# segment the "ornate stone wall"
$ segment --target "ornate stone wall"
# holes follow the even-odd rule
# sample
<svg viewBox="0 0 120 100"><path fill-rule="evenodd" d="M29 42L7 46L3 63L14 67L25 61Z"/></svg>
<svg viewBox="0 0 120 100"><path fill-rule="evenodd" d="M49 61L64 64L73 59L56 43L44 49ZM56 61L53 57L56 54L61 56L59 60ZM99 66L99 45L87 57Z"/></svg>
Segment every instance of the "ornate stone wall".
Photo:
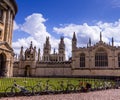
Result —
<svg viewBox="0 0 120 100"><path fill-rule="evenodd" d="M5 76L10 77L8 76L13 76L13 57L14 55L12 47L12 37L13 25L13 21L17 12L17 6L15 0L0 0L0 76Z"/></svg>
<svg viewBox="0 0 120 100"><path fill-rule="evenodd" d="M94 45L91 44L91 40L89 38L89 42L87 46L88 47L77 47L77 39L75 33L73 34L72 45L72 57L68 61L64 60L63 61L59 60L49 60L51 59L45 60L44 61L44 57L40 57L40 52L38 49L39 55L38 57L43 58L43 59L31 60L24 59L23 46L21 49L21 53L20 51L21 56L19 57L21 57L18 61L14 63L14 76L36 76L34 77L43 76L54 76L52 77L59 76L119 76L120 74L120 47L118 47L114 46L114 42L112 38L112 45L106 43L102 41L102 36L100 32L100 41L99 41ZM28 56L29 57L30 57L29 54L31 51L34 55L36 51L36 49L33 49L32 45L31 44L30 48L25 51ZM59 54L55 53L55 50L53 54L46 52L46 55L51 56L55 59L57 55L59 58ZM62 48L63 52L64 50L66 49ZM37 58L33 56L31 56L34 58ZM49 50L46 51L50 51L50 48ZM44 53L43 56L45 56ZM63 55L65 54L64 52ZM33 51L35 52L32 52Z"/></svg>
<svg viewBox="0 0 120 100"><path fill-rule="evenodd" d="M91 44L91 39L89 42L87 46L88 47L80 47L72 48L72 68L73 70L72 75L75 76L83 76L81 75L90 76L119 76L120 70L120 60L119 56L120 52L120 47L118 47L114 46L114 41L112 37L112 43L110 44L108 44L102 41L102 35L100 32L100 39L96 44L92 45ZM85 54L84 59L80 58L81 53L82 54ZM84 64L84 66L80 66L83 64L81 62L85 63Z"/></svg>

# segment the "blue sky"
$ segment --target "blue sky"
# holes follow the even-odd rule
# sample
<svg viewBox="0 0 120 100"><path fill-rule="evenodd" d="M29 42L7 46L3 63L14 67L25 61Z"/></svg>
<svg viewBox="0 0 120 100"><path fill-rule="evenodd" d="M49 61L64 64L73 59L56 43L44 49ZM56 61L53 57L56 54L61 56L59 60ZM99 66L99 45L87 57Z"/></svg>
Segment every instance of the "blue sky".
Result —
<svg viewBox="0 0 120 100"><path fill-rule="evenodd" d="M14 31L13 32L13 47L15 52L18 53L21 46L24 46L25 48L29 47L30 41L33 41L33 43L37 48L41 48L41 52L42 51L46 36L50 36L50 41L52 45L52 49L56 47L57 50L60 36L64 36L65 38L65 42L67 46L66 48L66 52L67 56L71 56L71 43L72 33L75 31L78 39L78 46L86 46L89 36L92 40L92 43L98 42L99 36L100 31L102 31L103 36L103 40L108 43L109 42L110 42L112 37L114 37L115 43L116 45L120 45L118 36L120 36L120 7L120 0L16 0L16 1L18 5L18 12L15 19Z"/></svg>

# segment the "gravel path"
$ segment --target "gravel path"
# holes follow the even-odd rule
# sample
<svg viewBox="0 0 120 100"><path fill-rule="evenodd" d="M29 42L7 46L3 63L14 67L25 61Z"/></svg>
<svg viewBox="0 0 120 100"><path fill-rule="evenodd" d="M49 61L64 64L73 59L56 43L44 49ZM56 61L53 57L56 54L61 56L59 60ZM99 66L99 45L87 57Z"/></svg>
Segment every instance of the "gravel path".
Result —
<svg viewBox="0 0 120 100"><path fill-rule="evenodd" d="M109 89L111 90L98 91L94 92L96 91L92 92L84 93L79 93L65 94L48 95L36 96L24 97L26 96L20 97L16 97L4 98L0 98L0 100L120 100L120 89Z"/></svg>

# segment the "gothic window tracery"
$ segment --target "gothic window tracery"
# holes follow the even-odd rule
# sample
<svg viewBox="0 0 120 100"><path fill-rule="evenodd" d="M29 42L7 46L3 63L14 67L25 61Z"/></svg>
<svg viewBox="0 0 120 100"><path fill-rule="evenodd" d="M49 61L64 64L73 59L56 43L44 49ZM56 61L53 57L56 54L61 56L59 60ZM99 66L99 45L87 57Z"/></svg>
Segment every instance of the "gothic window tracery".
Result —
<svg viewBox="0 0 120 100"><path fill-rule="evenodd" d="M95 66L98 67L103 67L108 66L108 57L106 51L102 48L100 48L95 54Z"/></svg>
<svg viewBox="0 0 120 100"><path fill-rule="evenodd" d="M85 67L85 55L86 54L82 53L80 55L80 67Z"/></svg>

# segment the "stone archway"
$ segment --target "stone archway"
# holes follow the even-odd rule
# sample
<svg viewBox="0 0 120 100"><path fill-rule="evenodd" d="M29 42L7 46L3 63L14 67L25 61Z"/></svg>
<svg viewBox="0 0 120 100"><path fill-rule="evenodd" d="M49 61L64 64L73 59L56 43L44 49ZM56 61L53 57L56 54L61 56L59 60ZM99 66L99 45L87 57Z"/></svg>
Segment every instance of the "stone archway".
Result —
<svg viewBox="0 0 120 100"><path fill-rule="evenodd" d="M26 65L25 68L24 75L25 77L29 77L30 75L30 65Z"/></svg>
<svg viewBox="0 0 120 100"><path fill-rule="evenodd" d="M6 55L2 53L0 55L0 76L6 76L6 70L7 72L6 65Z"/></svg>

